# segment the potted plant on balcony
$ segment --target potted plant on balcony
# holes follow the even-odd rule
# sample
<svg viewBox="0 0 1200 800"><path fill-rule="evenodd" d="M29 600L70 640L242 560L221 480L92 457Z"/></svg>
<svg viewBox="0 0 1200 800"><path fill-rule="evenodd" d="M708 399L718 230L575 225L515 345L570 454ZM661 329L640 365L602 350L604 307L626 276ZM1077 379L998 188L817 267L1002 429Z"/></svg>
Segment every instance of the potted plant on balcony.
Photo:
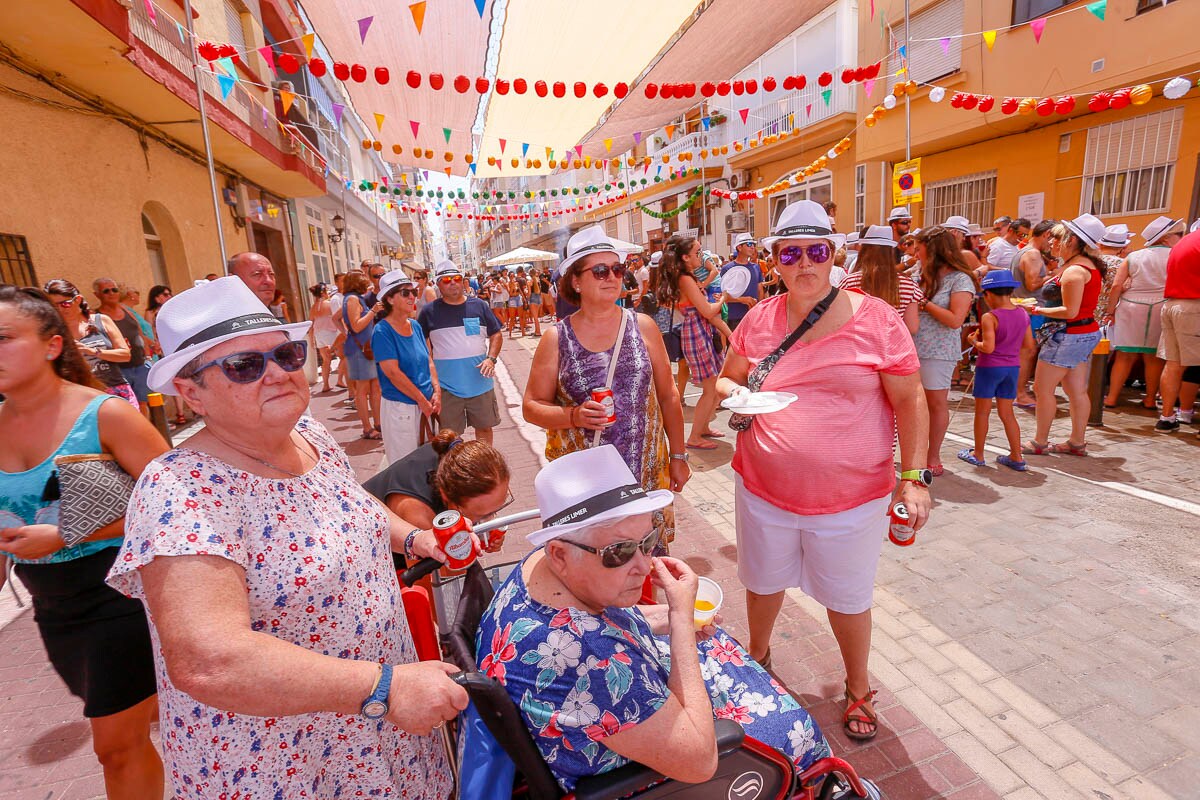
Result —
<svg viewBox="0 0 1200 800"><path fill-rule="evenodd" d="M720 111L715 111L709 117L710 127L715 127L723 124L727 121L727 117Z"/></svg>

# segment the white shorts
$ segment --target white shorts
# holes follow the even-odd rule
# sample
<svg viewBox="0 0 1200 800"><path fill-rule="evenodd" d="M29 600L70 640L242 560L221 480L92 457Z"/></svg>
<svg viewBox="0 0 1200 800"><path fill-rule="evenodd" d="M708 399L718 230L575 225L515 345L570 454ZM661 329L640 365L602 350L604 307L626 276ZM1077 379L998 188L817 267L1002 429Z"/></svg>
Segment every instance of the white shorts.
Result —
<svg viewBox="0 0 1200 800"><path fill-rule="evenodd" d="M314 332L314 337L317 343L318 347L323 348L332 346L339 334L336 330L326 329L316 329Z"/></svg>
<svg viewBox="0 0 1200 800"><path fill-rule="evenodd" d="M782 509L747 491L740 476L735 476L735 506L739 579L748 590L756 594L771 595L796 586L828 609L845 614L857 614L871 609L877 565L888 524L889 495L841 512L823 515L798 515Z"/></svg>
<svg viewBox="0 0 1200 800"><path fill-rule="evenodd" d="M405 457L419 446L421 413L417 405L389 400L384 397L381 401L380 417L382 437L387 460L390 465Z"/></svg>

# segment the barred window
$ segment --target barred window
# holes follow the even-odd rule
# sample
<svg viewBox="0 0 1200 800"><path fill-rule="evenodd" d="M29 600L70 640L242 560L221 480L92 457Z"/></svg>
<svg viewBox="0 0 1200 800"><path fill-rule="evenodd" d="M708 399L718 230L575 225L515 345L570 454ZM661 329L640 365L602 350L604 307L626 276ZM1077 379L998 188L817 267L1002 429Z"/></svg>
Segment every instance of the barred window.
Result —
<svg viewBox="0 0 1200 800"><path fill-rule="evenodd" d="M32 263L26 238L20 235L0 233L0 283L12 284L18 286L31 286L40 287Z"/></svg>
<svg viewBox="0 0 1200 800"><path fill-rule="evenodd" d="M1080 208L1081 213L1091 213L1097 216L1162 212L1167 210L1178 151L1184 110L1175 108L1094 127L1088 130Z"/></svg>
<svg viewBox="0 0 1200 800"><path fill-rule="evenodd" d="M941 223L950 216L957 215L965 216L968 220L982 224L989 223L995 218L995 204L997 171L989 171L946 180L927 182L923 188L924 202L924 228Z"/></svg>

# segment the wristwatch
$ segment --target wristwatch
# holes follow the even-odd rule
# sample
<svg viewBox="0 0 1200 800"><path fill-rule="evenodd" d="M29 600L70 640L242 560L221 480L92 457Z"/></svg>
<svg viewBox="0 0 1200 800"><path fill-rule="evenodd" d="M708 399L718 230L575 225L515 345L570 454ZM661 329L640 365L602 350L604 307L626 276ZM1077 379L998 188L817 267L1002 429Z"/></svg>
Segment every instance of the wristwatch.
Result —
<svg viewBox="0 0 1200 800"><path fill-rule="evenodd" d="M388 699L393 671L393 666L385 663L382 667L380 675L371 693L363 702L361 706L361 715L368 719L375 720L383 718L389 709Z"/></svg>
<svg viewBox="0 0 1200 800"><path fill-rule="evenodd" d="M690 454L686 453L681 453L677 454L670 454L670 459L682 461L686 463L690 462Z"/></svg>
<svg viewBox="0 0 1200 800"><path fill-rule="evenodd" d="M925 487L929 487L933 479L933 474L931 470L927 468L921 469L902 471L900 475L900 480L913 482Z"/></svg>
<svg viewBox="0 0 1200 800"><path fill-rule="evenodd" d="M498 361L497 357L493 356L489 354L489 355L485 356L485 360L489 360L490 361L495 365Z"/></svg>

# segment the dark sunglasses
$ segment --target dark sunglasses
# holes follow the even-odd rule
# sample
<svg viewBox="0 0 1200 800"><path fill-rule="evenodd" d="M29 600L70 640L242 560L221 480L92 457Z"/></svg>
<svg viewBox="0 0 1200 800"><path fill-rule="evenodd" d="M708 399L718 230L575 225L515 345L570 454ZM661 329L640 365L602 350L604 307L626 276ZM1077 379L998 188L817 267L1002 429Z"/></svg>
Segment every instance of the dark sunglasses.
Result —
<svg viewBox="0 0 1200 800"><path fill-rule="evenodd" d="M658 543L661 535L661 530L657 526L640 541L628 540L617 542L598 549L566 539L561 540L587 552L599 555L603 566L607 568L618 568L627 564L639 550L645 555L649 556Z"/></svg>
<svg viewBox="0 0 1200 800"><path fill-rule="evenodd" d="M213 366L219 366L226 379L236 384L248 384L259 380L265 372L268 361L273 361L285 372L291 373L302 369L307 359L308 346L306 341L288 341L270 351L250 351L235 353L203 364L196 369L193 376Z"/></svg>
<svg viewBox="0 0 1200 800"><path fill-rule="evenodd" d="M439 283L462 283L463 279L462 276L455 275L455 276L440 277L438 280Z"/></svg>
<svg viewBox="0 0 1200 800"><path fill-rule="evenodd" d="M408 298L411 297L416 297L419 295L419 291L414 287L412 288L402 288L397 290L397 293L402 297Z"/></svg>
<svg viewBox="0 0 1200 800"><path fill-rule="evenodd" d="M778 257L780 264L789 266L800 262L801 253L805 253L812 263L824 263L830 260L833 254L832 248L828 243L820 242L806 247L796 246L783 247L780 251Z"/></svg>
<svg viewBox="0 0 1200 800"><path fill-rule="evenodd" d="M374 274L370 275L370 278L374 280L379 280L383 277L385 273L377 273L379 274Z"/></svg>
<svg viewBox="0 0 1200 800"><path fill-rule="evenodd" d="M626 265L621 263L609 265L597 265L582 271L589 271L598 280L605 280L611 275L619 279L623 277L627 269Z"/></svg>
<svg viewBox="0 0 1200 800"><path fill-rule="evenodd" d="M107 288L99 290L99 294L114 294L120 292L119 288L113 287L111 288Z"/></svg>

